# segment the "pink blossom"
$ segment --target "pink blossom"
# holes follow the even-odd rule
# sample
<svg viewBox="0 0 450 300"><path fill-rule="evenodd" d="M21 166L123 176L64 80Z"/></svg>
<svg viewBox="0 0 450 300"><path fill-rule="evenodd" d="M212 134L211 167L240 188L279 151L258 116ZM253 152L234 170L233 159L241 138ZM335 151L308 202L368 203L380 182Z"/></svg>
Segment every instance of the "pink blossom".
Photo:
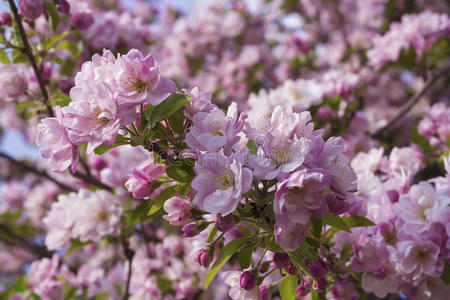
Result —
<svg viewBox="0 0 450 300"><path fill-rule="evenodd" d="M202 210L212 213L219 213L225 216L234 211L237 205L242 198L242 194L250 190L252 175L251 171L247 168L243 167L240 163L219 153L206 153L201 155L195 164L194 169L196 176L192 181L192 188L197 191L193 203Z"/></svg>
<svg viewBox="0 0 450 300"><path fill-rule="evenodd" d="M86 30L92 26L95 22L94 17L92 13L88 11L82 11L80 12L76 12L72 15L71 19L71 23L74 28L81 31Z"/></svg>
<svg viewBox="0 0 450 300"><path fill-rule="evenodd" d="M152 182L154 182L161 176L165 174L166 166L162 164L154 164L153 159L148 159L142 163L138 166L134 168L130 174L128 174L128 179L125 183L125 187L132 193L134 197L142 199L148 199L151 195L154 189L152 186Z"/></svg>
<svg viewBox="0 0 450 300"><path fill-rule="evenodd" d="M193 98L191 102L189 102L184 111L185 117L192 121L196 113L201 112L208 113L217 108L218 107L210 102L212 97L211 93L204 91L200 91L198 87L194 87L191 91L186 90L183 91L188 94Z"/></svg>
<svg viewBox="0 0 450 300"><path fill-rule="evenodd" d="M443 270L443 262L439 257L440 248L431 241L423 240L419 238L413 240L405 240L398 242L398 254L400 258L399 265L400 271L406 275L411 276L415 279L422 274L424 274L435 277L439 276Z"/></svg>
<svg viewBox="0 0 450 300"><path fill-rule="evenodd" d="M222 278L225 283L230 286L229 295L233 300L260 300L260 291L258 286L254 286L254 288L250 290L242 289L239 285L240 281L241 273L240 271L227 271L222 273Z"/></svg>
<svg viewBox="0 0 450 300"><path fill-rule="evenodd" d="M23 95L26 89L26 81L23 74L21 70L18 66L8 65L0 65L0 96L4 97L7 100L11 100L20 96Z"/></svg>
<svg viewBox="0 0 450 300"><path fill-rule="evenodd" d="M117 103L120 105L133 103L134 104L148 104L157 105L166 99L175 92L176 87L174 82L167 78L160 75L156 62L151 53L144 58L140 50L132 49L125 55L119 56L116 63L117 67L117 72L115 76L120 96Z"/></svg>
<svg viewBox="0 0 450 300"><path fill-rule="evenodd" d="M76 171L78 163L78 151L76 146L70 141L67 130L62 124L64 119L64 115L60 107L55 107L55 111L56 117L44 118L38 126L38 133L36 139L36 145L40 148L40 152L43 157L50 160L50 165L51 169L57 172L61 172L68 168L71 164L72 173Z"/></svg>
<svg viewBox="0 0 450 300"><path fill-rule="evenodd" d="M275 238L276 243L282 247L286 251L295 251L302 242L304 241L306 233L306 227L300 224L296 224L292 229L284 229L275 224L274 230Z"/></svg>
<svg viewBox="0 0 450 300"><path fill-rule="evenodd" d="M176 196L167 200L164 204L164 209L169 215L162 216L173 225L179 226L184 224L191 215L190 211L191 207L190 202L178 196Z"/></svg>
<svg viewBox="0 0 450 300"><path fill-rule="evenodd" d="M44 299L63 299L63 288L64 282L57 279L58 273L58 269L60 260L57 255L53 255L52 259L44 258L38 261L35 261L31 264L30 269L27 275L27 281L30 286L32 291Z"/></svg>
<svg viewBox="0 0 450 300"><path fill-rule="evenodd" d="M21 0L19 6L18 10L19 14L23 17L26 17L28 20L33 21L37 19L44 11L44 1L42 0Z"/></svg>
<svg viewBox="0 0 450 300"><path fill-rule="evenodd" d="M320 209L324 204L324 196L321 194L331 185L331 178L326 170L317 169L309 171L303 170L294 172L284 181L281 184L275 193L274 208L275 217L277 225L285 229L292 229L296 224L307 225L314 210Z"/></svg>

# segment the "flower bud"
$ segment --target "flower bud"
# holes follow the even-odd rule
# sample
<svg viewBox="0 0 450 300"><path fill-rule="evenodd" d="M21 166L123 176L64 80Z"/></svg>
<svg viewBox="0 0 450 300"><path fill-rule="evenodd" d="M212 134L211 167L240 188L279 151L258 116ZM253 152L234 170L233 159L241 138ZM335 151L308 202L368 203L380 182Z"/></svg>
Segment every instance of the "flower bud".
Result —
<svg viewBox="0 0 450 300"><path fill-rule="evenodd" d="M72 15L71 22L72 26L78 30L82 31L87 29L93 25L95 21L94 18L90 12L82 11L84 12L77 12Z"/></svg>
<svg viewBox="0 0 450 300"><path fill-rule="evenodd" d="M11 25L12 19L12 18L9 12L1 12L0 15L0 26L7 26Z"/></svg>
<svg viewBox="0 0 450 300"><path fill-rule="evenodd" d="M276 252L273 256L273 261L276 267L280 268L287 268L289 265L290 261L289 257L286 253L282 252Z"/></svg>
<svg viewBox="0 0 450 300"><path fill-rule="evenodd" d="M390 190L386 192L386 194L388 198L391 202L391 203L395 203L398 202L400 195L397 190Z"/></svg>
<svg viewBox="0 0 450 300"><path fill-rule="evenodd" d="M266 273L268 270L271 264L271 262L269 261L265 261L267 262L264 262L260 265L258 270L260 274L261 273Z"/></svg>
<svg viewBox="0 0 450 300"><path fill-rule="evenodd" d="M57 9L59 13L63 15L67 15L70 11L70 5L68 1L66 0L60 0L59 4L57 5Z"/></svg>
<svg viewBox="0 0 450 300"><path fill-rule="evenodd" d="M291 275L296 275L298 272L297 268L291 263L290 263L286 269L286 272Z"/></svg>
<svg viewBox="0 0 450 300"><path fill-rule="evenodd" d="M44 1L42 0L21 0L19 5L18 12L22 17L26 17L28 20L33 21L43 14L44 10Z"/></svg>
<svg viewBox="0 0 450 300"><path fill-rule="evenodd" d="M249 271L244 271L240 276L239 281L240 287L243 289L248 290L252 290L256 285L256 276Z"/></svg>
<svg viewBox="0 0 450 300"><path fill-rule="evenodd" d="M324 277L323 277L318 281L314 281L313 284L313 289L319 291L325 290L328 284L328 280Z"/></svg>
<svg viewBox="0 0 450 300"><path fill-rule="evenodd" d="M333 110L327 105L323 106L322 106L317 110L316 117L321 120L329 120L333 115Z"/></svg>
<svg viewBox="0 0 450 300"><path fill-rule="evenodd" d="M264 285L260 285L259 288L261 295L261 300L270 300L271 297L270 292L267 286L263 284Z"/></svg>
<svg viewBox="0 0 450 300"><path fill-rule="evenodd" d="M201 226L205 223L202 221L195 221L197 222L192 222L183 226L182 230L184 238L185 237L194 237L206 228L205 226Z"/></svg>
<svg viewBox="0 0 450 300"><path fill-rule="evenodd" d="M310 285L307 283L303 284L299 284L297 288L297 294L300 296L305 296L309 293L310 289Z"/></svg>
<svg viewBox="0 0 450 300"><path fill-rule="evenodd" d="M46 63L43 67L42 74L41 72L42 76L42 77L44 80L48 80L51 76L52 72L52 65L50 63Z"/></svg>
<svg viewBox="0 0 450 300"><path fill-rule="evenodd" d="M62 79L59 83L59 89L64 93L68 95L72 87L74 87L74 80L72 79Z"/></svg>
<svg viewBox="0 0 450 300"><path fill-rule="evenodd" d="M232 227L233 228L236 223L235 224L234 218L232 214L228 214L227 216L221 216L221 214L217 214L216 220L215 222L215 226L218 231L223 232L229 231Z"/></svg>
<svg viewBox="0 0 450 300"><path fill-rule="evenodd" d="M328 265L324 262L320 260L316 260L312 262L309 267L309 271L313 277L317 278L321 278L327 274L329 270L329 269Z"/></svg>
<svg viewBox="0 0 450 300"><path fill-rule="evenodd" d="M207 246L206 248L200 249L196 254L194 258L194 261L198 263L200 265L206 268L207 267L209 266L212 261L212 258L210 254L210 250Z"/></svg>

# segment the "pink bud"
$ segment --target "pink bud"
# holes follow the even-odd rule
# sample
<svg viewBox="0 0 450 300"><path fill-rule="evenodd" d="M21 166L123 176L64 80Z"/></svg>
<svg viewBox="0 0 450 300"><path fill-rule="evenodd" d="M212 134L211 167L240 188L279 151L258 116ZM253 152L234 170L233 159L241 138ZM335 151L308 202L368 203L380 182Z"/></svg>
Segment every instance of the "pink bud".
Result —
<svg viewBox="0 0 450 300"><path fill-rule="evenodd" d="M286 253L282 252L276 252L273 256L273 261L276 267L280 268L287 268L289 265L290 261L289 257Z"/></svg>
<svg viewBox="0 0 450 300"><path fill-rule="evenodd" d="M0 26L7 26L11 25L12 20L11 16L9 12L1 12L0 15Z"/></svg>
<svg viewBox="0 0 450 300"><path fill-rule="evenodd" d="M297 268L292 263L291 262L287 268L286 267L286 272L291 275L296 275L298 272Z"/></svg>
<svg viewBox="0 0 450 300"><path fill-rule="evenodd" d="M324 277L323 277L318 281L314 281L313 284L313 289L316 290L320 291L325 290L328 284L328 280Z"/></svg>
<svg viewBox="0 0 450 300"><path fill-rule="evenodd" d="M68 1L66 0L60 0L59 5L58 3L57 8L58 12L62 14L63 15L67 15L70 11L70 5Z"/></svg>
<svg viewBox="0 0 450 300"><path fill-rule="evenodd" d="M95 21L94 18L90 12L82 11L84 12L78 12L74 13L71 19L72 26L78 30L82 31L87 29L93 25Z"/></svg>
<svg viewBox="0 0 450 300"><path fill-rule="evenodd" d="M202 229L200 225L203 223L200 221L195 221L197 222L192 222L183 226L182 230L184 238L185 237L193 237L200 233L204 228Z"/></svg>
<svg viewBox="0 0 450 300"><path fill-rule="evenodd" d="M399 191L394 190L390 190L386 192L386 194L391 202L391 203L395 203L398 202L400 195L398 192Z"/></svg>
<svg viewBox="0 0 450 300"><path fill-rule="evenodd" d="M200 249L196 254L194 260L196 262L200 265L204 267L208 267L212 261L212 258L210 254L210 249L208 248L202 248L204 249Z"/></svg>
<svg viewBox="0 0 450 300"><path fill-rule="evenodd" d="M310 285L307 283L303 284L299 284L297 288L297 294L300 296L305 296L309 293L310 289Z"/></svg>
<svg viewBox="0 0 450 300"><path fill-rule="evenodd" d="M51 63L47 63L43 66L42 75L42 76L44 80L48 80L51 76L52 72L52 67Z"/></svg>
<svg viewBox="0 0 450 300"><path fill-rule="evenodd" d="M217 214L215 225L216 229L221 232L225 232L228 231L233 228L236 223L235 224L234 218L232 214L228 214L227 216L221 216L221 214Z"/></svg>
<svg viewBox="0 0 450 300"><path fill-rule="evenodd" d="M243 289L248 290L252 290L256 285L256 278L254 274L253 274L249 271L244 271L240 276L239 281L240 287Z"/></svg>
<svg viewBox="0 0 450 300"><path fill-rule="evenodd" d="M329 120L333 115L333 111L329 106L325 105L326 106L321 106L318 110L316 114L316 117L321 120Z"/></svg>
<svg viewBox="0 0 450 300"><path fill-rule="evenodd" d="M26 17L28 20L33 21L43 14L44 10L44 1L42 0L21 0L19 6L18 10L19 14L23 17Z"/></svg>
<svg viewBox="0 0 450 300"><path fill-rule="evenodd" d="M327 274L329 270L329 268L327 264L323 261L319 260L316 260L312 262L309 267L309 270L312 276L316 278L321 278Z"/></svg>
<svg viewBox="0 0 450 300"><path fill-rule="evenodd" d="M74 87L74 80L72 79L62 79L59 83L59 89L64 93L68 95L72 87Z"/></svg>
<svg viewBox="0 0 450 300"><path fill-rule="evenodd" d="M261 295L261 300L270 300L271 293L270 292L267 286L265 285L260 285L259 288Z"/></svg>
<svg viewBox="0 0 450 300"><path fill-rule="evenodd" d="M266 273L268 270L271 264L271 262L269 261L265 261L267 262L262 263L259 267L258 269L259 273Z"/></svg>

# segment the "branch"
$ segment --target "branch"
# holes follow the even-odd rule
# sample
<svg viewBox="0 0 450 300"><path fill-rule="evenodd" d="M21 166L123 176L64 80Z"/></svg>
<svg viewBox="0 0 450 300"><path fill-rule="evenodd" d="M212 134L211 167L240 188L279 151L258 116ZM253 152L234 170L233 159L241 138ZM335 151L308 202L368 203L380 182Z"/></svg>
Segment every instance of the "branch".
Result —
<svg viewBox="0 0 450 300"><path fill-rule="evenodd" d="M48 251L45 247L32 243L20 236L16 234L6 225L0 223L0 232L1 232L9 238L8 240L4 239L2 239L5 243L9 245L13 245L27 248L40 257L50 257L54 254L53 253L52 251Z"/></svg>
<svg viewBox="0 0 450 300"><path fill-rule="evenodd" d="M19 30L20 35L24 45L23 49L29 60L33 69L39 84L41 92L43 96L44 100L44 105L46 106L47 110L49 116L54 116L53 109L49 102L49 96L44 83L41 72L39 70L36 62L31 50L30 44L29 43L20 17L16 6L13 0L8 0L9 3Z"/></svg>
<svg viewBox="0 0 450 300"><path fill-rule="evenodd" d="M2 157L9 161L11 163L17 165L21 169L27 172L35 174L44 178L54 183L63 189L69 191L76 192L76 189L73 188L63 183L52 177L47 173L44 171L39 170L33 166L31 166L25 163L15 159L4 153L0 152L0 157Z"/></svg>
<svg viewBox="0 0 450 300"><path fill-rule="evenodd" d="M98 187L109 191L111 192L112 191L112 187L109 186L96 179L95 177L84 174L77 171L77 172L74 173L73 176Z"/></svg>
<svg viewBox="0 0 450 300"><path fill-rule="evenodd" d="M122 243L124 253L128 261L128 267L129 265L125 288L122 299L127 300L129 295L129 291L131 278L132 272L132 261L135 253L131 248L130 250L128 242L124 237Z"/></svg>
<svg viewBox="0 0 450 300"><path fill-rule="evenodd" d="M415 94L391 120L387 124L380 128L374 133L370 136L375 137L382 135L383 131L388 130L413 108L419 101L423 96L438 80L442 76L446 74L450 71L450 68L447 67L433 76L430 77L426 82L423 88Z"/></svg>

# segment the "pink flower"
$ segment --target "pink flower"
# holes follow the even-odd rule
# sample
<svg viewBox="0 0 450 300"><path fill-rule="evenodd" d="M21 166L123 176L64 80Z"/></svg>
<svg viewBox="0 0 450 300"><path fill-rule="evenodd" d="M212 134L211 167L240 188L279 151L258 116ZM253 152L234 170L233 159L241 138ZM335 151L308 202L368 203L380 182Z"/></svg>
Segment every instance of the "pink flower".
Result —
<svg viewBox="0 0 450 300"><path fill-rule="evenodd" d="M191 102L189 102L184 111L185 117L192 121L196 113L201 112L208 113L217 108L218 107L210 102L212 97L211 93L204 91L200 91L198 87L194 87L191 91L184 90L185 93L190 95L193 98Z"/></svg>
<svg viewBox="0 0 450 300"><path fill-rule="evenodd" d="M160 75L156 62L151 53L144 58L140 50L132 49L125 55L119 56L116 63L117 71L115 75L116 81L118 85L120 96L118 100L119 105L127 104L131 103L136 104L147 104L158 105L176 91L175 83L169 79Z"/></svg>
<svg viewBox="0 0 450 300"><path fill-rule="evenodd" d="M109 146L113 144L119 130L120 126L128 124L129 120L121 115L122 110L117 108L115 92L106 83L93 81L91 82L86 82L84 87L76 86L70 90L70 95L72 102L67 106L62 108L64 115L62 123L68 130L70 140L77 145L88 143L87 153L92 153L94 149L102 144Z"/></svg>
<svg viewBox="0 0 450 300"><path fill-rule="evenodd" d="M101 190L94 192L82 189L78 194L79 202L76 212L74 212L75 224L73 228L73 235L79 237L82 242L89 241L99 241L102 236L109 235L118 235L120 232L120 219L122 211L121 207L119 207L117 201L113 195L107 191Z"/></svg>
<svg viewBox="0 0 450 300"><path fill-rule="evenodd" d="M354 286L354 284L346 280L340 280L342 281L335 282L331 289L333 300L356 300L360 298L360 296L357 292Z"/></svg>
<svg viewBox="0 0 450 300"><path fill-rule="evenodd" d="M167 200L164 204L164 210L169 214L162 217L171 223L170 224L178 226L185 224L187 220L191 215L190 211L191 207L190 202L178 196L176 196Z"/></svg>
<svg viewBox="0 0 450 300"><path fill-rule="evenodd" d="M419 237L414 240L405 240L398 242L397 247L399 258L399 270L406 275L411 276L415 279L424 274L435 277L439 276L443 270L443 261L439 258L440 248L432 242L427 240L423 240Z"/></svg>
<svg viewBox="0 0 450 300"><path fill-rule="evenodd" d="M37 19L44 11L44 1L42 0L21 0L19 6L18 10L19 14L23 17L26 17L28 20L33 21Z"/></svg>
<svg viewBox="0 0 450 300"><path fill-rule="evenodd" d="M23 74L22 74L21 70L18 66L8 65L0 66L0 96L4 97L7 100L11 100L20 96L23 95L26 89L26 81Z"/></svg>
<svg viewBox="0 0 450 300"><path fill-rule="evenodd" d="M31 290L43 299L63 299L63 288L64 282L57 279L58 273L58 269L60 260L57 255L53 255L52 259L46 258L33 262L30 267L29 271L26 277L27 281L31 288Z"/></svg>
<svg viewBox="0 0 450 300"><path fill-rule="evenodd" d="M40 148L40 152L43 157L50 160L50 168L54 171L61 172L68 168L71 164L72 173L76 171L78 163L78 154L77 147L70 141L67 130L62 124L64 117L60 107L55 107L55 111L56 117L44 118L38 126L38 133L36 139L36 145Z"/></svg>
<svg viewBox="0 0 450 300"><path fill-rule="evenodd" d="M165 174L166 166L162 164L154 164L152 159L148 159L132 170L132 173L128 174L128 179L125 183L126 189L132 193L134 197L141 199L148 199L151 195L154 189L152 186L152 182L154 182L161 176Z"/></svg>
<svg viewBox="0 0 450 300"><path fill-rule="evenodd" d="M81 31L85 30L91 27L95 22L94 17L92 13L88 11L82 11L80 12L76 12L72 15L71 19L71 23L74 28Z"/></svg>
<svg viewBox="0 0 450 300"><path fill-rule="evenodd" d="M233 300L260 300L261 296L260 290L257 285L254 285L253 289L247 290L240 287L240 283L241 271L227 271L222 273L222 278L225 283L230 286L229 295Z"/></svg>
<svg viewBox="0 0 450 300"><path fill-rule="evenodd" d="M193 202L200 209L204 211L217 214L219 213L224 216L234 211L239 202L242 198L242 194L250 190L252 178L252 173L248 168L242 167L241 163L218 153L205 153L200 156L194 167L196 175L192 182L192 188L197 191Z"/></svg>
<svg viewBox="0 0 450 300"><path fill-rule="evenodd" d="M296 224L307 225L313 212L321 208L325 205L323 193L331 185L331 178L329 174L326 170L318 169L308 171L303 170L292 173L286 180L281 183L275 194L274 207L275 218L278 226L285 229L292 229Z"/></svg>
<svg viewBox="0 0 450 300"><path fill-rule="evenodd" d="M275 238L276 243L282 247L286 251L295 251L302 242L304 241L306 233L306 227L300 224L295 225L292 229L287 230L282 228L275 224L274 230Z"/></svg>
<svg viewBox="0 0 450 300"><path fill-rule="evenodd" d="M237 135L242 129L244 115L238 120L237 103L233 103L229 106L226 117L223 111L219 109L215 109L209 112L197 112L193 118L193 124L186 136L185 142L190 148L203 151L217 151L223 147L225 154L229 155L233 146L241 138Z"/></svg>

